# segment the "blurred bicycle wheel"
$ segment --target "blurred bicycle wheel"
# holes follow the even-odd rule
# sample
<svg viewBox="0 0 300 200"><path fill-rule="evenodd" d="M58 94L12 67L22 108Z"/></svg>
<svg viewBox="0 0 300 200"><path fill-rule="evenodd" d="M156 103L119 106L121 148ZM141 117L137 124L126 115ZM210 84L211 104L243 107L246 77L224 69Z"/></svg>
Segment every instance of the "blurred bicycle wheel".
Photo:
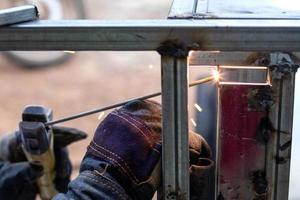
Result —
<svg viewBox="0 0 300 200"><path fill-rule="evenodd" d="M5 8L12 7L29 4L37 5L40 15L40 19L58 20L63 19L83 19L86 17L84 5L83 0L0 0L0 9ZM44 52L40 51L11 51L4 53L7 57L15 62L19 65L28 68L41 68L56 65L64 62L71 58L73 55L66 52L60 51L48 51Z"/></svg>

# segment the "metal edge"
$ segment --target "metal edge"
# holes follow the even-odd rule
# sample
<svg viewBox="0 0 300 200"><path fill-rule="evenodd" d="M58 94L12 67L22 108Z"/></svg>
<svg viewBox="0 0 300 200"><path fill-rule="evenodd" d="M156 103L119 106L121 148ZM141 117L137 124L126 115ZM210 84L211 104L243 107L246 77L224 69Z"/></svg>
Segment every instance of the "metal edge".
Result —
<svg viewBox="0 0 300 200"><path fill-rule="evenodd" d="M188 19L193 18L194 15L196 11L197 5L198 0L173 0L171 8L168 15L168 19Z"/></svg>

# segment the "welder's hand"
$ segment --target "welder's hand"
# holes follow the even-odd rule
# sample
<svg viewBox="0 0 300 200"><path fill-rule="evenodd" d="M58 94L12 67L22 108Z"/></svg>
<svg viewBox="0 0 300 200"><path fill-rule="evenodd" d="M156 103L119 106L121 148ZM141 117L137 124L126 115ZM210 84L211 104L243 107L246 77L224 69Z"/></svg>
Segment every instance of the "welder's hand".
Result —
<svg viewBox="0 0 300 200"><path fill-rule="evenodd" d="M31 164L27 162L12 163L0 161L0 195L1 199L10 200L34 200L37 193L37 189L34 183L43 173L43 168L39 165Z"/></svg>
<svg viewBox="0 0 300 200"><path fill-rule="evenodd" d="M79 129L66 127L59 126L55 126L53 127L52 127L54 138L54 148L62 148L67 146L72 143L85 139L87 136L87 134Z"/></svg>
<svg viewBox="0 0 300 200"><path fill-rule="evenodd" d="M87 135L83 132L79 130L71 128L61 127L53 127L54 143L54 151L56 162L55 168L56 172L56 176L54 181L58 191L63 192L67 191L67 186L70 180L70 176L72 171L72 167L69 159L68 152L66 146L74 142L84 139ZM5 136L0 139L0 161L5 165L17 166L20 163L26 163L29 165L22 149L20 134L17 130L16 132L9 134ZM35 184L35 180L30 179L30 185L28 182L24 182L24 184L28 189L28 194L30 193L29 188L36 196L37 190ZM23 194L21 191L18 195L19 188L14 187L10 189L16 192L16 196L21 198ZM0 194L2 190L7 190L7 187L3 187L0 184ZM11 174L14 174L14 170L18 168L11 167ZM0 175L0 182L2 181L4 183L7 179L4 181ZM4 199L10 199L15 200L8 197ZM12 175L10 180L14 179ZM16 176L15 179L19 179ZM25 199L31 200L27 198Z"/></svg>
<svg viewBox="0 0 300 200"><path fill-rule="evenodd" d="M15 162L26 161L26 158L23 151L21 143L21 136L19 132L20 131L15 131L15 132L5 135L0 138L0 160L7 161L14 163ZM52 127L54 139L54 149L61 149L65 147L74 142L79 141L86 138L87 134L80 130L72 128L55 126L53 127Z"/></svg>
<svg viewBox="0 0 300 200"><path fill-rule="evenodd" d="M129 103L119 109L113 111L101 122L96 131L94 137L89 146L85 158L98 160L106 162L106 166L102 168L116 179L119 183L133 199L142 199L144 200L151 199L160 184L161 170L161 165L160 161L161 155L161 105L151 101L145 101L137 100ZM98 172L99 176L104 173L102 169ZM81 166L82 170L87 166Z"/></svg>
<svg viewBox="0 0 300 200"><path fill-rule="evenodd" d="M190 165L193 165L198 163L198 159L201 158L209 158L213 155L212 154L209 144L206 141L201 135L196 133L192 131L189 131L189 145L190 161Z"/></svg>
<svg viewBox="0 0 300 200"><path fill-rule="evenodd" d="M208 144L202 136L194 132L190 131L189 134L189 142L190 164L190 169L189 167L190 175L190 199L193 200L204 199L208 199L203 196L203 191L205 187L209 182L209 180L213 177L209 177L210 173L210 172L213 168L213 161L209 158L211 158L212 154L211 150Z"/></svg>

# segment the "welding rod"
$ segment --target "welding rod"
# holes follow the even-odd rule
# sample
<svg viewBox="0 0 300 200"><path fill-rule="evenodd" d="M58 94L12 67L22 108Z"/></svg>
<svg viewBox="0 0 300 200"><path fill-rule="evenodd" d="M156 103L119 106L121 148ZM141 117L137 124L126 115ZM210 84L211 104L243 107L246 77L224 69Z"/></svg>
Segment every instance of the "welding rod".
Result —
<svg viewBox="0 0 300 200"><path fill-rule="evenodd" d="M18 23L36 20L39 18L38 10L36 6L32 5L28 5L24 6L14 7L12 8L0 10L0 26L6 25L10 25Z"/></svg>
<svg viewBox="0 0 300 200"><path fill-rule="evenodd" d="M46 123L45 122L45 126L48 126L64 122L79 118L90 115L108 110L122 106L132 101L137 100L143 100L159 96L160 94L161 96L161 92L157 92L152 94L140 97L122 102L118 103L105 107L92 110L84 112L68 117L56 120L50 121ZM209 77L204 78L193 82L189 84L189 87L192 87L201 84L209 82L215 79L213 76L209 76Z"/></svg>

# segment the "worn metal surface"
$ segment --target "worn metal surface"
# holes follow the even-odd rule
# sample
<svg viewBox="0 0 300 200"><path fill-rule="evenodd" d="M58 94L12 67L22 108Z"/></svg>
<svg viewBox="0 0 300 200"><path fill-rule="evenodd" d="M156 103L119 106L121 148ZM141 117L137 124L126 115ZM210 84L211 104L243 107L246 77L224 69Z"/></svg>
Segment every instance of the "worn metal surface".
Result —
<svg viewBox="0 0 300 200"><path fill-rule="evenodd" d="M233 52L193 52L189 60L191 65L208 65L213 66L220 65L243 66L258 65L267 66L270 68L272 77L271 87L259 86L224 85L220 86L219 123L219 138L215 143L219 145L218 186L219 199L267 199L288 200L291 147L294 97L295 75L299 61L299 54L273 53ZM236 74L237 81L245 81L249 78L253 79L253 73L246 70L241 70L240 74Z"/></svg>
<svg viewBox="0 0 300 200"><path fill-rule="evenodd" d="M255 19L268 18L278 19L291 18L300 18L300 9L296 10L293 6L292 10L290 4L294 3L287 1L284 3L279 1L257 0L231 1L233 0L198 0L198 4L196 13L194 14L194 18L249 18Z"/></svg>
<svg viewBox="0 0 300 200"><path fill-rule="evenodd" d="M228 85L220 86L220 109L219 113L220 117L219 138L219 152L218 195L219 199L221 196L225 199L237 199L251 200L256 198L257 191L255 191L256 186L254 185L255 173L260 171L264 171L265 167L265 144L260 144L257 140L257 128L264 116L264 111L251 110L248 105L248 94L252 91L258 89L263 86Z"/></svg>
<svg viewBox="0 0 300 200"><path fill-rule="evenodd" d="M176 199L189 200L189 173L188 169L189 167L188 138L188 127L187 100L187 58L178 58L168 55L162 55L162 86L163 130L163 189L164 199Z"/></svg>
<svg viewBox="0 0 300 200"><path fill-rule="evenodd" d="M264 66L228 66L222 65L218 67L219 71L221 77L219 83L221 85L270 85L270 80L268 67ZM247 74L246 76L242 74Z"/></svg>
<svg viewBox="0 0 300 200"><path fill-rule="evenodd" d="M196 11L197 5L198 0L174 0L172 4L171 8L169 12L168 18L171 19L185 19L192 18L194 15Z"/></svg>
<svg viewBox="0 0 300 200"><path fill-rule="evenodd" d="M254 53L255 52L237 52L239 51L231 52L210 51L194 51L190 53L189 61L189 65L192 66L199 65L216 66L220 65L233 66L238 66L249 65L248 58L251 58Z"/></svg>
<svg viewBox="0 0 300 200"><path fill-rule="evenodd" d="M252 71L240 69L234 73L229 75L236 81L236 84L224 85L219 85L219 133L218 140L219 144L218 155L219 164L218 169L218 183L217 190L218 198L231 199L239 199L250 200L265 196L268 185L265 176L266 160L265 156L267 148L263 141L264 135L258 128L266 115L266 110L254 106L261 104L259 95L264 88L269 88L269 86L243 85L238 84L251 80L251 82L261 81L261 78L254 74L260 75L261 71Z"/></svg>
<svg viewBox="0 0 300 200"><path fill-rule="evenodd" d="M156 50L164 41L178 41L184 44L188 49L203 50L238 51L297 51L300 47L300 20L218 20L208 19L206 20L163 20L119 21L92 21L88 20L76 21L41 21L8 27L4 27L0 28L0 50L104 50Z"/></svg>
<svg viewBox="0 0 300 200"><path fill-rule="evenodd" d="M300 18L300 9L296 10L297 9L291 7L292 2L275 1L261 0L246 0L242 1L222 0L173 0L173 4L170 11L169 18L174 19L186 18L199 19L203 19L207 18L214 19L275 19L283 19Z"/></svg>
<svg viewBox="0 0 300 200"><path fill-rule="evenodd" d="M38 12L37 7L36 7L32 5L27 5L29 6L24 6L16 7L8 9L0 10L0 26L7 25L30 21L37 20L39 15L38 16Z"/></svg>
<svg viewBox="0 0 300 200"><path fill-rule="evenodd" d="M295 76L296 70L299 65L296 64L289 54L283 53L272 53L269 55L270 65L273 72L271 77L273 77L272 86L276 100L270 112L270 116L273 126L273 138L269 144L268 153L268 161L270 164L268 165L267 176L271 181L270 194L269 199L282 200L287 200L289 191L289 182L291 147L292 136L293 114L294 98Z"/></svg>

